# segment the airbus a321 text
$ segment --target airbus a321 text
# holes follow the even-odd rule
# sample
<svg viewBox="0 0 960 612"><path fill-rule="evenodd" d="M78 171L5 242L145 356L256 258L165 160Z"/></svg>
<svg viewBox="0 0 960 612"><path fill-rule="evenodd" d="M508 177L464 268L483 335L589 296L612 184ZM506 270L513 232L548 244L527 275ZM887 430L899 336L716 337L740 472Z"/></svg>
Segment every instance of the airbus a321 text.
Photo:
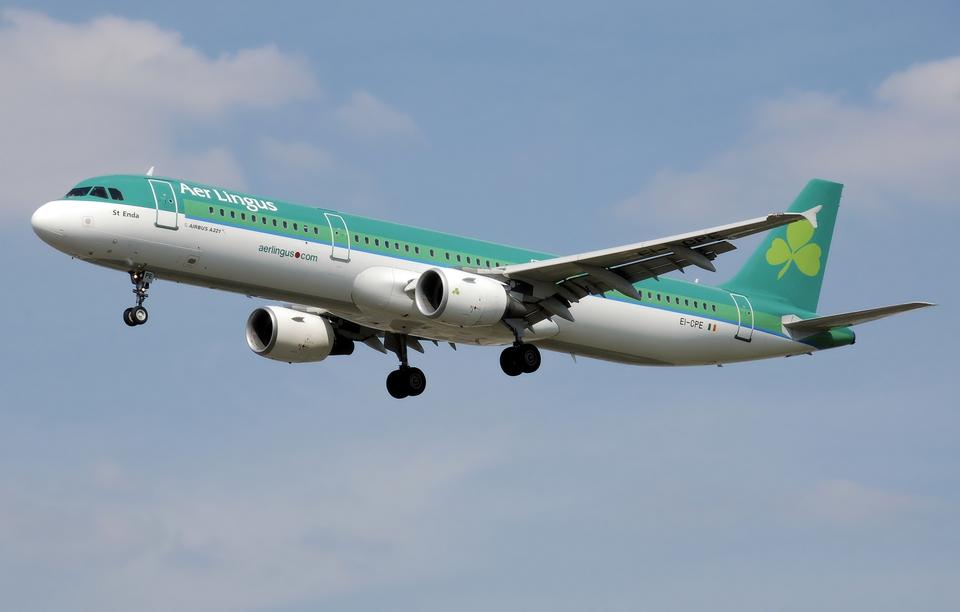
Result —
<svg viewBox="0 0 960 612"><path fill-rule="evenodd" d="M931 304L916 302L824 316L816 311L843 185L821 180L810 181L787 211L678 235L573 255L559 256L307 206L296 205L178 179L155 177L149 174L104 176L82 181L60 199L43 204L32 216L32 227L42 240L72 257L127 273L134 286L135 304L123 312L123 322L132 327L148 322L144 305L151 282L162 279L257 296L285 304L257 307L246 321L246 342L257 355L294 364L351 354L357 343L396 355L400 365L387 376L387 390L395 398L420 395L426 387L425 373L409 364L410 349L422 352L424 341L506 346L500 354L500 367L509 376L534 373L541 365L540 349L624 363L665 366L719 364L801 354L854 344L854 325ZM691 266L713 271L715 258L734 249L733 240L767 231L764 242L730 281L716 287L665 277Z"/></svg>

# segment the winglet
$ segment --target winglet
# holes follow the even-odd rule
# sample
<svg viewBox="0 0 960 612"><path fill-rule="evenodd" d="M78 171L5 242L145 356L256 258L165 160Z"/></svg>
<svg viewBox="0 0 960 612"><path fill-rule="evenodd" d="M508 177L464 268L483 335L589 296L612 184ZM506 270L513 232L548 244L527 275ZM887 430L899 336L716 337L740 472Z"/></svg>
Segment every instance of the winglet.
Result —
<svg viewBox="0 0 960 612"><path fill-rule="evenodd" d="M154 175L154 166L152 166L147 170L146 175L146 176L151 177Z"/></svg>
<svg viewBox="0 0 960 612"><path fill-rule="evenodd" d="M800 213L812 226L815 230L818 226L817 221L817 215L823 207L822 205L818 205L801 213Z"/></svg>

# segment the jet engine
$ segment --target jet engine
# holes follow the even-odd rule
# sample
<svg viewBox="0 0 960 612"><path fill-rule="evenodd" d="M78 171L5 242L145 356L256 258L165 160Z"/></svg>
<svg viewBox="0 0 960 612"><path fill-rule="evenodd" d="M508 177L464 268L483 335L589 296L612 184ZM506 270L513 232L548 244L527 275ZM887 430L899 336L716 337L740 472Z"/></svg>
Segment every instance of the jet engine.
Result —
<svg viewBox="0 0 960 612"><path fill-rule="evenodd" d="M452 269L432 268L422 273L417 280L415 291L415 300L416 306L421 315L441 323L463 327L493 325L502 319L511 305L511 300L504 285L493 279Z"/></svg>
<svg viewBox="0 0 960 612"><path fill-rule="evenodd" d="M338 336L330 322L323 317L279 306L267 306L255 309L246 322L246 341L251 350L262 357L292 363L319 362L331 355L350 355L354 349L354 341Z"/></svg>

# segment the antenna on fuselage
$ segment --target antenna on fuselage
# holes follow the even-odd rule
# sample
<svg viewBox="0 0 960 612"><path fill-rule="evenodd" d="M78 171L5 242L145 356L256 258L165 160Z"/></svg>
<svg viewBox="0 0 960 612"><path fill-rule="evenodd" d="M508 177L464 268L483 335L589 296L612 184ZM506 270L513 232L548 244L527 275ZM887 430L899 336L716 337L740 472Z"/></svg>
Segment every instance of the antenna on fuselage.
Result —
<svg viewBox="0 0 960 612"><path fill-rule="evenodd" d="M146 175L146 176L151 177L153 176L154 172L154 166L152 166L147 170Z"/></svg>

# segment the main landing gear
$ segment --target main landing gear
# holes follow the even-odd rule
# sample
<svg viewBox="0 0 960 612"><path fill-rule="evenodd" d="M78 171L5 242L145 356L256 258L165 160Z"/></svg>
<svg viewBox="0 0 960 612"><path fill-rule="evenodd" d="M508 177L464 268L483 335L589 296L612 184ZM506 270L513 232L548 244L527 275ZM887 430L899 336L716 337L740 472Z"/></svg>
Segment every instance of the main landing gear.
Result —
<svg viewBox="0 0 960 612"><path fill-rule="evenodd" d="M147 322L148 318L148 313L143 303L148 296L147 292L151 283L155 278L153 274L149 272L141 270L130 271L130 278L135 287L133 291L136 297L136 306L125 309L123 313L123 320L125 324L131 327L141 325Z"/></svg>
<svg viewBox="0 0 960 612"><path fill-rule="evenodd" d="M517 376L524 373L532 373L538 370L541 364L541 354L537 347L531 344L519 342L503 350L500 356L500 365L504 373L510 376Z"/></svg>
<svg viewBox="0 0 960 612"><path fill-rule="evenodd" d="M397 399L421 395L426 387L426 376L420 369L409 365L408 358L407 336L399 334L388 334L387 343L389 349L394 351L400 361L399 368L390 373L386 380L386 386L389 394Z"/></svg>

